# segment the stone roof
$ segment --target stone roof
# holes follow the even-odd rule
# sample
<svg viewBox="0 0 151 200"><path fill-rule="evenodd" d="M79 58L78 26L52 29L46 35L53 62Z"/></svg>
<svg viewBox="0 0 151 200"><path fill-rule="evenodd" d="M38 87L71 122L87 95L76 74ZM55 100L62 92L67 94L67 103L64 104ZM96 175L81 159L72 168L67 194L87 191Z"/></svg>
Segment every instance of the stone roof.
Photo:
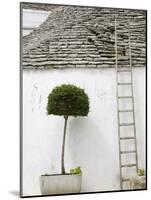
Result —
<svg viewBox="0 0 151 200"><path fill-rule="evenodd" d="M46 21L31 33L23 38L23 47L22 64L24 69L38 69L61 68L85 67L92 68L115 67L115 32L114 19L117 18L118 55L118 62L119 66L124 67L128 66L129 62L128 30L129 27L131 39L132 67L144 67L146 64L146 11L144 10L117 9L111 8L87 7L55 5L51 5L46 9L51 12ZM26 7L27 9L27 3L25 3Z"/></svg>

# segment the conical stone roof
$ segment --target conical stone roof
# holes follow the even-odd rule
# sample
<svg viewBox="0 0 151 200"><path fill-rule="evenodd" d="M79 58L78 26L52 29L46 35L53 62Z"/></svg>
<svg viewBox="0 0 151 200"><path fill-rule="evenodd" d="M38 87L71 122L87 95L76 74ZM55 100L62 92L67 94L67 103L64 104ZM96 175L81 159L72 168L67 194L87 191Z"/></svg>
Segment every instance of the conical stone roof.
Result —
<svg viewBox="0 0 151 200"><path fill-rule="evenodd" d="M31 33L23 38L23 45L22 65L24 69L38 69L61 68L103 68L115 67L115 16L117 19L118 57L118 66L125 67L129 65L128 30L130 31L131 39L132 67L144 67L146 63L146 11L142 10L115 9L111 8L82 7L72 6L62 6L55 5L47 7L50 13L46 21Z"/></svg>

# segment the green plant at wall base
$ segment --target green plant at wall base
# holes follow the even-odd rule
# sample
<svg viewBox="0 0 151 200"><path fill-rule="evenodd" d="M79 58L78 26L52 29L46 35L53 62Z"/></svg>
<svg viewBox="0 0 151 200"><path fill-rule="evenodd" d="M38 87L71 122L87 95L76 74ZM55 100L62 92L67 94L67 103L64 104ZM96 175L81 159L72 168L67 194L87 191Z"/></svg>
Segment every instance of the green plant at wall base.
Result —
<svg viewBox="0 0 151 200"><path fill-rule="evenodd" d="M70 173L73 174L81 174L82 172L80 166L75 168L70 169Z"/></svg>
<svg viewBox="0 0 151 200"><path fill-rule="evenodd" d="M61 170L62 174L65 174L64 159L65 142L67 123L68 117L71 116L77 117L78 116L87 116L89 111L89 99L87 95L84 90L76 86L68 84L63 84L63 85L55 87L49 95L48 97L47 110L48 115L54 114L55 115L63 116L65 120L64 126L63 141L62 147L61 164Z"/></svg>
<svg viewBox="0 0 151 200"><path fill-rule="evenodd" d="M145 175L145 171L144 168L140 168L139 170L138 168L138 175L140 176L144 176Z"/></svg>

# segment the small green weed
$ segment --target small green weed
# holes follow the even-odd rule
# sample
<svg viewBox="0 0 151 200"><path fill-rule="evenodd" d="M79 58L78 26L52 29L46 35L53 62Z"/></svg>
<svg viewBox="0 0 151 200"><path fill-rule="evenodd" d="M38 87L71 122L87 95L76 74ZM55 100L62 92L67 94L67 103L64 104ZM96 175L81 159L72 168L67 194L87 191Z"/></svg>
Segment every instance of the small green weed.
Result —
<svg viewBox="0 0 151 200"><path fill-rule="evenodd" d="M78 166L78 167L70 169L70 173L73 174L81 174L82 172L80 166Z"/></svg>
<svg viewBox="0 0 151 200"><path fill-rule="evenodd" d="M144 176L145 175L145 171L144 168L140 168L139 170L138 168L138 175L140 176Z"/></svg>

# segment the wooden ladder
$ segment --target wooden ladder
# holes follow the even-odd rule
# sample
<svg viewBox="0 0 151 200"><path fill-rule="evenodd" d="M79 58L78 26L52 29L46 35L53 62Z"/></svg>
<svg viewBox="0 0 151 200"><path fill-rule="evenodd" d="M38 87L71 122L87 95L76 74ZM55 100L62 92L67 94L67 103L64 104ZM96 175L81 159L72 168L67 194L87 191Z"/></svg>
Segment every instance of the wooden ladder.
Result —
<svg viewBox="0 0 151 200"><path fill-rule="evenodd" d="M133 84L132 61L131 50L131 37L129 24L128 22L127 28L127 32L124 28L124 34L127 34L127 44L125 44L128 48L128 57L127 59L125 55L122 57L125 57L125 61L128 61L128 65L123 63L122 65L119 65L120 60L119 55L119 46L122 41L118 40L119 35L118 28L121 22L115 19L115 55L116 69L116 73L117 99L117 111L118 127L119 147L119 159L120 179L120 186L121 190L125 190L126 189L124 183L128 181L129 181L130 176L124 177L123 172L124 169L128 170L130 168L134 168L137 170L134 170L137 175L138 169L138 165L137 146L136 133L135 112L134 103ZM133 150L122 150L122 144L127 141L131 141L131 143L133 139ZM126 156L131 155L133 154L135 158L134 163L123 163L123 158L124 154ZM130 114L133 121L131 122L121 122L121 116L122 114L123 119L125 114ZM123 128L125 128L126 126L127 128L131 127L133 136L122 135ZM129 109L122 109L120 108L120 104L124 101L128 101L128 99L131 106L131 108ZM131 95L127 95L125 96L120 94L121 88L124 92L125 87L130 91ZM129 76L129 81L122 82L125 74L128 78ZM122 75L123 77L122 81L120 80L119 82L119 76ZM121 30L120 34L122 34ZM125 43L125 41L122 42Z"/></svg>

